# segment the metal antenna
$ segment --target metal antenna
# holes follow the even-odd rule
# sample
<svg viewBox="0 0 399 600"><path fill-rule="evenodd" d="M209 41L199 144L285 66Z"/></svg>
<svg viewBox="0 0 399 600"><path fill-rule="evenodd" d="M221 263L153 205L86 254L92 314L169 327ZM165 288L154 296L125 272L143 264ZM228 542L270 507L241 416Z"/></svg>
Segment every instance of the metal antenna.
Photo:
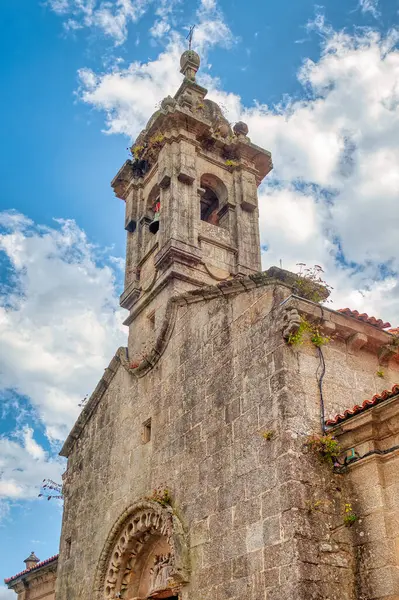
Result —
<svg viewBox="0 0 399 600"><path fill-rule="evenodd" d="M188 34L186 38L189 42L189 50L191 50L192 46L192 42L193 34L195 26L194 24L193 26L191 26Z"/></svg>

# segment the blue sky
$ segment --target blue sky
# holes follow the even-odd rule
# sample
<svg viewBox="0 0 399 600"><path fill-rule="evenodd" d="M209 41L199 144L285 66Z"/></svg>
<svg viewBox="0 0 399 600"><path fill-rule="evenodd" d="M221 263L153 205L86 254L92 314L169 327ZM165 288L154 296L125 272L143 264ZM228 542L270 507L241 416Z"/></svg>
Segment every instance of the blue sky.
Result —
<svg viewBox="0 0 399 600"><path fill-rule="evenodd" d="M351 306L399 324L397 247L399 179L399 105L398 0L328 0L321 6L309 0L283 0L279 2L224 0L129 0L104 2L93 0L3 0L1 10L0 58L2 85L0 104L3 120L1 153L0 258L1 271L0 334L0 396L2 417L0 433L0 578L17 573L32 548L42 560L57 552L61 510L58 504L37 499L38 487L44 477L59 478L64 466L56 453L79 411L78 402L91 391L116 349L126 338L117 298L121 292L125 242L123 202L114 198L109 183L126 158L129 141L136 136L164 96L177 90L180 79L178 59L184 45L187 25L197 23L193 46L203 57L199 77L211 96L222 104L231 121L246 120L253 141L272 151L276 169L260 190L260 220L264 267L277 263L294 270L298 262L323 265L334 290L334 306ZM0 587L0 600L8 598L8 592Z"/></svg>

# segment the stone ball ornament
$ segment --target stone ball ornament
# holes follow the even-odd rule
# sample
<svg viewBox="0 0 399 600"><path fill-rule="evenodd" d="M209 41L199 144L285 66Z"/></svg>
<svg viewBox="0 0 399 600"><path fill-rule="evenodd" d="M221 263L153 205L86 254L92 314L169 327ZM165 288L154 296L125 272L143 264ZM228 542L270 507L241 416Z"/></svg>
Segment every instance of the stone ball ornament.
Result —
<svg viewBox="0 0 399 600"><path fill-rule="evenodd" d="M195 51L191 50L186 50L182 55L180 61L180 67L183 69L185 65L189 62L198 69L200 65L200 57Z"/></svg>
<svg viewBox="0 0 399 600"><path fill-rule="evenodd" d="M173 108L177 105L176 100L169 95L163 99L161 105L162 109Z"/></svg>
<svg viewBox="0 0 399 600"><path fill-rule="evenodd" d="M240 121L235 124L233 129L235 134L238 135L242 135L247 136L249 131L248 125L245 123L241 121Z"/></svg>

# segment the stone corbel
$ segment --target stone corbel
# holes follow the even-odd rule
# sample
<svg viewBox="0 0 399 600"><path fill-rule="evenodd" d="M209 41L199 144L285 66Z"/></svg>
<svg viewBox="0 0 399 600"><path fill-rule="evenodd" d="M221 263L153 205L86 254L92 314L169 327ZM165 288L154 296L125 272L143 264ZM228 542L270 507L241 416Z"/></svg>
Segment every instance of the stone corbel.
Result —
<svg viewBox="0 0 399 600"><path fill-rule="evenodd" d="M378 356L380 365L384 366L388 366L389 363L392 358L397 357L399 356L399 347L395 345L392 345L388 344L381 347L378 352Z"/></svg>
<svg viewBox="0 0 399 600"><path fill-rule="evenodd" d="M190 169L183 166L182 166L179 173L178 174L178 180L183 183L187 185L192 185L195 179L195 175L194 177Z"/></svg>
<svg viewBox="0 0 399 600"><path fill-rule="evenodd" d="M327 320L324 320L322 323L322 329L324 333L328 336L333 336L336 332L336 324L331 321Z"/></svg>
<svg viewBox="0 0 399 600"><path fill-rule="evenodd" d="M159 179L159 180L158 184L161 189L165 189L169 187L170 185L171 180L171 176L165 172Z"/></svg>
<svg viewBox="0 0 399 600"><path fill-rule="evenodd" d="M284 339L287 339L298 331L301 324L301 317L296 308L290 308L285 311L283 318L283 335Z"/></svg>
<svg viewBox="0 0 399 600"><path fill-rule="evenodd" d="M367 336L365 334L357 332L350 336L346 341L347 348L349 352L353 354L359 350L367 344L368 340Z"/></svg>

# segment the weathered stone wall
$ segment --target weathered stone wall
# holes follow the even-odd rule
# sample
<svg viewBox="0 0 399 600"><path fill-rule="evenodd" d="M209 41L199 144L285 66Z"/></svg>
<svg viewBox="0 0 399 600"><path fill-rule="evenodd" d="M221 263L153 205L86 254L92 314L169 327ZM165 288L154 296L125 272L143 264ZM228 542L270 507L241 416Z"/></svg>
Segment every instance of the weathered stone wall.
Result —
<svg viewBox="0 0 399 600"><path fill-rule="evenodd" d="M355 596L357 600L399 600L398 566L399 514L399 427L397 397L390 405L378 406L328 430L337 437L345 454L361 457L371 452L366 458L351 463L347 471L329 478L340 491L337 495L325 479L325 489L320 484L320 466L314 465L314 470L308 472L308 481L317 485L318 491L313 493L314 500L321 503L313 513L313 532L317 531L317 522L326 507L333 508L330 502L336 496L335 515L330 524L333 539L342 540L348 557L341 556L339 560L352 565L355 582ZM326 419L332 418L390 388L399 381L399 365L395 358L381 365L381 346L386 334L369 325L296 299L294 305L309 320L319 318L322 330L333 339L321 347L325 363L325 372L322 382L322 388ZM304 336L302 344L287 347L285 364L295 404L292 413L285 420L286 426L302 435L309 433L309 427L316 433L320 431L320 398L319 382L322 369L319 350ZM314 563L312 569L317 572L320 589L326 584L322 571L326 556L312 556L314 548L308 547L306 560ZM350 504L359 519L350 529L343 527L345 504ZM337 561L337 555L331 554L331 561ZM324 597L330 597L326 588Z"/></svg>
<svg viewBox="0 0 399 600"><path fill-rule="evenodd" d="M322 381L322 387L326 420L372 397L386 389L390 389L399 380L399 363L393 359L382 365L380 359L382 346L388 343L389 335L370 325L345 316L340 313L328 310L322 306L295 298L284 305L287 312L294 308L309 322L318 324L322 334L331 338L330 342L322 345L321 349L325 363L325 371ZM320 418L320 394L318 382L322 372L322 365L319 351L309 340L309 336L303 335L303 343L288 347L286 369L294 376L297 392L303 392L303 405L301 410L307 419L313 420L316 431Z"/></svg>
<svg viewBox="0 0 399 600"><path fill-rule="evenodd" d="M399 417L399 406L396 397L353 417L333 428L333 432L338 438L343 449L353 456L345 476L351 484L351 502L358 519L353 529L353 538L356 551L356 581L359 600L374 599L397 600L399 596Z"/></svg>
<svg viewBox="0 0 399 600"><path fill-rule="evenodd" d="M73 449L64 481L65 501L57 600L93 600L93 583L100 554L113 524L131 503L150 494L153 487L167 487L172 490L173 505L188 533L191 565L190 583L183 589L182 599L197 600L239 598L351 600L354 596L354 573L350 531L342 525L342 505L348 495L345 480L304 450L304 436L317 429L320 412L319 402L314 393L314 380L302 378L301 359L282 339L282 299L289 294L289 288L277 285L266 285L232 296L203 300L179 307L174 333L164 354L155 367L144 377L136 379L120 367ZM142 444L142 425L149 417L152 421L152 440ZM65 559L65 541L71 540L71 558ZM302 349L301 354L316 364L314 356ZM262 433L273 431L273 438L268 442Z"/></svg>

